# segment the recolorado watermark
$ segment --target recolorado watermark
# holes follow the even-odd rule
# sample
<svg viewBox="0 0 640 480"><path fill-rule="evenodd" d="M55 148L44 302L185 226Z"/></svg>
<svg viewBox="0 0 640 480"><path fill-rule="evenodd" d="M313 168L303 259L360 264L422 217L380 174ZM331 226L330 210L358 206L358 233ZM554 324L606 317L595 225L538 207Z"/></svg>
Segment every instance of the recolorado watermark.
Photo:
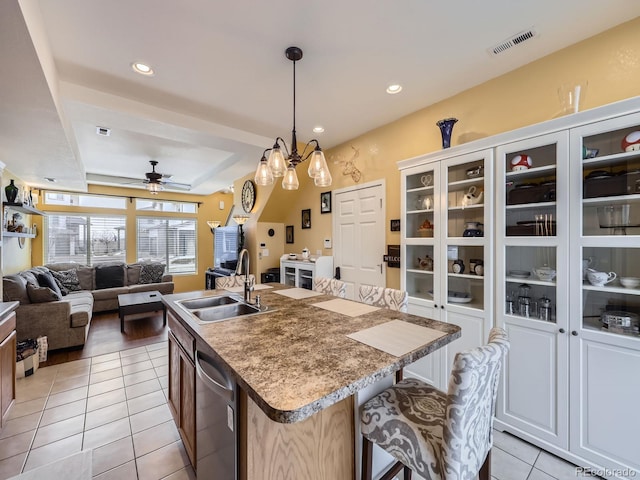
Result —
<svg viewBox="0 0 640 480"><path fill-rule="evenodd" d="M576 467L575 472L577 477L613 477L634 478L637 474L636 470L626 468L624 469L615 468L611 469L607 468L600 469L594 468Z"/></svg>

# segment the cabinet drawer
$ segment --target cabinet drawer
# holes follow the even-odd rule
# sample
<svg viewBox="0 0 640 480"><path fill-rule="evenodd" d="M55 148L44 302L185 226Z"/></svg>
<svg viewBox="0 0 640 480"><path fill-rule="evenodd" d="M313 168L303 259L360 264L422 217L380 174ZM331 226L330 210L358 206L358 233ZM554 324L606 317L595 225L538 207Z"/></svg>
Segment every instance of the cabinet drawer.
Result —
<svg viewBox="0 0 640 480"><path fill-rule="evenodd" d="M0 321L0 342L7 338L16 328L16 316L15 312L13 312Z"/></svg>
<svg viewBox="0 0 640 480"><path fill-rule="evenodd" d="M168 312L168 323L171 331L176 339L192 361L195 361L195 340L191 334L187 330L173 315L171 312Z"/></svg>

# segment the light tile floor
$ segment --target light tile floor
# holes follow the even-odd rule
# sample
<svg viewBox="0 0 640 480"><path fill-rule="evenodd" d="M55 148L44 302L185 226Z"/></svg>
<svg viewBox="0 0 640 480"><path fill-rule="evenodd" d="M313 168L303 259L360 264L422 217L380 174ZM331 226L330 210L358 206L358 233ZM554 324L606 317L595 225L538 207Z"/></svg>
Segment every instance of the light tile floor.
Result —
<svg viewBox="0 0 640 480"><path fill-rule="evenodd" d="M93 449L93 475L98 480L123 480L196 479L167 405L168 371L167 342L150 345L39 369L34 375L17 381L17 397L6 426L0 433L0 480L51 462L84 449ZM492 459L492 472L494 480L563 480L576 478L575 466L511 435L496 431Z"/></svg>

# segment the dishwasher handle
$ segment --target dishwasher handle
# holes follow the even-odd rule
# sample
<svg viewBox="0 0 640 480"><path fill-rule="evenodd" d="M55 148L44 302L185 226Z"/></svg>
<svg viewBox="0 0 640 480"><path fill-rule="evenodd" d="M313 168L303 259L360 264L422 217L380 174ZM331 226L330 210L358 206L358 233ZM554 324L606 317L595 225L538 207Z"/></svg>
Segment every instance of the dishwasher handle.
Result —
<svg viewBox="0 0 640 480"><path fill-rule="evenodd" d="M197 375L208 388L221 397L229 402L233 402L234 398L234 391L231 380L227 376L219 367L212 362L208 360L206 356L200 351L196 350L196 359L195 363ZM215 379L205 371L203 364L214 370L226 385Z"/></svg>

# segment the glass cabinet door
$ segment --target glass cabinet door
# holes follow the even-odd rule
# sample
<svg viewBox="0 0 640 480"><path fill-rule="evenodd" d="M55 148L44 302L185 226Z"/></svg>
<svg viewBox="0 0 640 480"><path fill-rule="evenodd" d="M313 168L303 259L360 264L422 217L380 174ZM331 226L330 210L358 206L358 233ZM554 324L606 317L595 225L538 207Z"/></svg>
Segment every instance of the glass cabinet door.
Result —
<svg viewBox="0 0 640 480"><path fill-rule="evenodd" d="M490 155L486 152L476 153L447 161L446 175L443 179L443 191L446 196L446 208L442 209L444 216L443 223L446 227L446 271L446 305L481 310L485 310L485 263L489 261L486 253L487 239L484 234L485 227L494 228L487 221L486 213L490 212L491 196L485 196L489 176L485 176L485 171L491 172Z"/></svg>
<svg viewBox="0 0 640 480"><path fill-rule="evenodd" d="M617 118L575 130L572 146L577 166L575 180L576 201L580 207L576 212L575 230L580 233L574 238L580 243L579 256L576 260L576 274L582 281L581 295L582 327L593 334L598 331L639 338L640 328L640 114Z"/></svg>
<svg viewBox="0 0 640 480"><path fill-rule="evenodd" d="M425 170L419 172L406 177L405 193L406 221L404 222L405 238L409 239L414 238L433 238L436 233L436 220L434 217L436 196L435 195L435 188L436 174L433 168L425 167Z"/></svg>

